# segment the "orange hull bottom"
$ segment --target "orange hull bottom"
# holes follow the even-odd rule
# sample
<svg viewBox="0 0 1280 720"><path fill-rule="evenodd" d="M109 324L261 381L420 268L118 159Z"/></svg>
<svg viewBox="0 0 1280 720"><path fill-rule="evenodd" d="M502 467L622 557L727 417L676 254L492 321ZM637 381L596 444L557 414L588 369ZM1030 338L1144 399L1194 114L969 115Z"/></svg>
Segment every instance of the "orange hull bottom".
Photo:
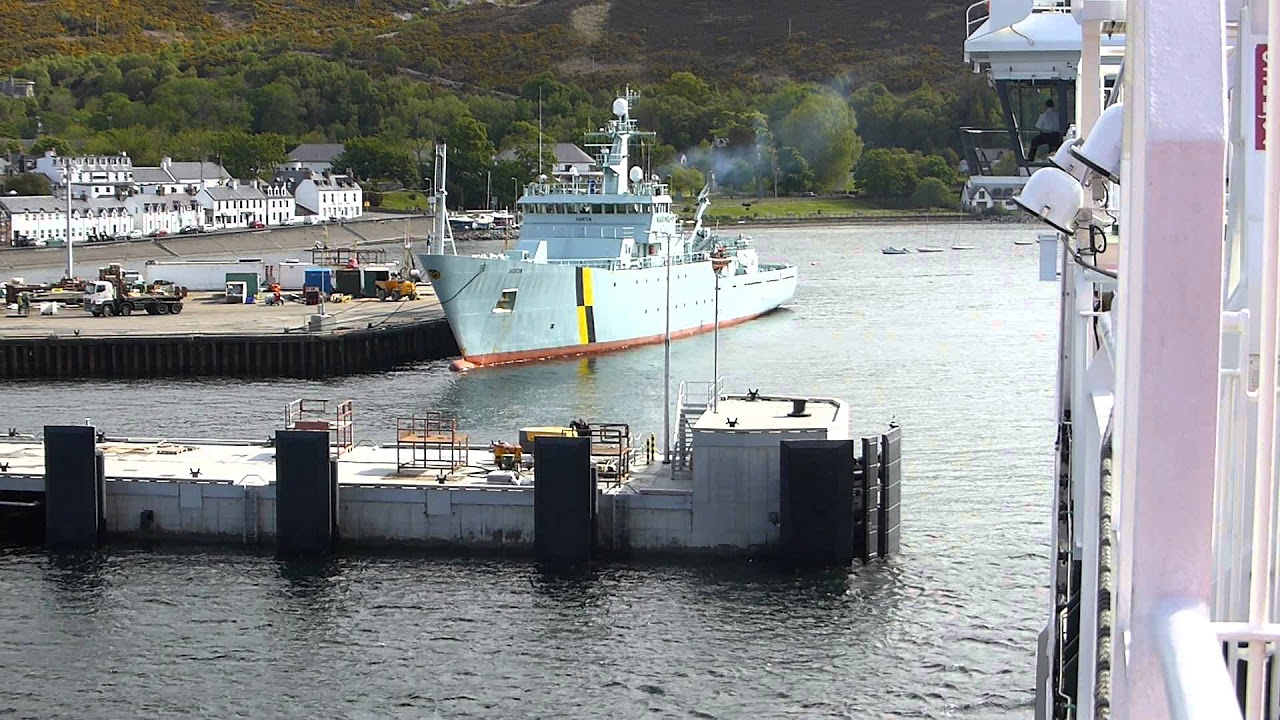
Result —
<svg viewBox="0 0 1280 720"><path fill-rule="evenodd" d="M620 341L602 342L589 344L504 353L480 355L463 354L465 361L473 366L488 366L547 359L591 355L664 342L664 334L659 334ZM713 331L715 325L706 325L670 333L673 340ZM746 322L767 314L771 311L720 322L721 327L729 327ZM463 366L457 369L468 369Z"/></svg>

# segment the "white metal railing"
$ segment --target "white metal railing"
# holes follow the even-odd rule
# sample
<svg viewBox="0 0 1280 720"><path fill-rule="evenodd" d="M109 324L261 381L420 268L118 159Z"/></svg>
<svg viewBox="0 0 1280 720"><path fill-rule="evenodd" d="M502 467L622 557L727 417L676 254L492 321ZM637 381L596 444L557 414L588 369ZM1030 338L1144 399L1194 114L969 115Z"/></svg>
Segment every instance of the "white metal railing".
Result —
<svg viewBox="0 0 1280 720"><path fill-rule="evenodd" d="M1250 494L1252 486L1248 460L1249 420L1255 400L1248 388L1249 328L1249 312L1223 312L1223 366L1220 370L1219 406L1216 446L1213 545L1214 569L1210 609L1214 619L1230 621L1243 619L1247 613L1247 596L1242 591L1248 584L1250 554L1248 548Z"/></svg>
<svg viewBox="0 0 1280 720"><path fill-rule="evenodd" d="M1202 605L1193 600L1173 600L1161 607L1155 617L1155 631L1170 717L1174 720L1228 720L1241 717L1234 690L1222 661L1218 636Z"/></svg>
<svg viewBox="0 0 1280 720"><path fill-rule="evenodd" d="M720 377L715 381L681 381L678 387L676 407L677 411L677 421L672 431L671 445L674 449L674 464L677 469L689 469L692 449L688 440L688 430L691 426L692 419L688 415L687 410L705 410L711 408L714 400L723 393L724 378Z"/></svg>
<svg viewBox="0 0 1280 720"><path fill-rule="evenodd" d="M971 36L976 28L980 26L989 17L990 11L989 0L979 0L970 5L966 11L966 37Z"/></svg>
<svg viewBox="0 0 1280 720"><path fill-rule="evenodd" d="M640 269L664 266L666 259L665 255L655 255L624 259L618 258L579 258L546 260L547 265L561 265L587 267L609 270L632 269ZM673 266L705 262L710 258L709 254L705 252L694 252L671 256L671 262Z"/></svg>

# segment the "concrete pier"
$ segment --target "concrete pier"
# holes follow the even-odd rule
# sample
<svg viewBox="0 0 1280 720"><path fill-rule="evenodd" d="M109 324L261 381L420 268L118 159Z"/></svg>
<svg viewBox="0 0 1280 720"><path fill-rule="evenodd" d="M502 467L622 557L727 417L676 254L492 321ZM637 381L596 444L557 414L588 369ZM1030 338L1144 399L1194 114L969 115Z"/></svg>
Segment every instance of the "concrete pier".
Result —
<svg viewBox="0 0 1280 720"><path fill-rule="evenodd" d="M13 500L6 511L44 516L44 503L77 497L75 526L86 538L104 516L107 536L275 545L284 553L318 553L336 547L376 546L478 548L533 554L548 561L578 563L596 556L781 556L788 544L814 556L799 564L838 565L894 552L899 542L898 517L900 431L894 429L863 444L875 457L854 458L846 405L835 399L807 398L803 413L792 410L798 398L725 396L693 425L692 456L680 464L651 460L639 442L621 463L617 447L598 438L536 438L533 457L513 458L506 444L500 463L489 447L469 447L461 455L452 440L416 438L380 446L357 442L337 425L318 432L310 420L268 442L95 437L92 428L75 428L94 478L93 448L101 453L106 482L100 512L92 480L74 495L61 495L61 452L46 452L60 437L52 428L43 439L0 438L0 500ZM819 458L824 480L786 457L789 440L840 452L839 463ZM406 443L415 443L413 463L404 463ZM863 550L855 553L859 532Z"/></svg>
<svg viewBox="0 0 1280 720"><path fill-rule="evenodd" d="M192 295L180 315L97 318L77 308L66 308L55 316L6 317L0 320L0 379L149 378L203 376L315 378L384 370L408 363L456 356L456 343L436 299L431 294L416 301L387 302L360 300L324 306L330 319L322 330L308 330L308 320L319 308L290 302L281 306L229 305L212 298Z"/></svg>

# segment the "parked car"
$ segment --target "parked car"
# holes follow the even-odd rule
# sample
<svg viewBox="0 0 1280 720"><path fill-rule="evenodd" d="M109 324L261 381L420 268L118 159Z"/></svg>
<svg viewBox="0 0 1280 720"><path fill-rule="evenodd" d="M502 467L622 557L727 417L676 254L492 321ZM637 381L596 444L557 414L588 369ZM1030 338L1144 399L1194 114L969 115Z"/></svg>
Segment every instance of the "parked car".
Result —
<svg viewBox="0 0 1280 720"><path fill-rule="evenodd" d="M156 238L157 237L164 237L169 234L167 230L159 229L155 230L148 234L148 237Z"/></svg>
<svg viewBox="0 0 1280 720"><path fill-rule="evenodd" d="M129 232L127 236L130 240L131 239L143 238L143 232L138 229L134 229Z"/></svg>
<svg viewBox="0 0 1280 720"><path fill-rule="evenodd" d="M259 221L255 221L250 224L250 228L257 229L261 229L266 227L265 223Z"/></svg>
<svg viewBox="0 0 1280 720"><path fill-rule="evenodd" d="M182 227L178 233L182 235L193 234L197 234L205 232L203 227L192 225Z"/></svg>
<svg viewBox="0 0 1280 720"><path fill-rule="evenodd" d="M812 191L807 191L800 193L800 197L808 198L812 198L817 197L816 193Z"/></svg>

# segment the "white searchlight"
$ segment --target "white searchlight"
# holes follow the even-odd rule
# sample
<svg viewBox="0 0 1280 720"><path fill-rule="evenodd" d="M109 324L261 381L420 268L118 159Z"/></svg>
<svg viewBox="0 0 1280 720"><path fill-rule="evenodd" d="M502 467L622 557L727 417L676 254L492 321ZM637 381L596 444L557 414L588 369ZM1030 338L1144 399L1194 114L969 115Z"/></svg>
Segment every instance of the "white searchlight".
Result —
<svg viewBox="0 0 1280 720"><path fill-rule="evenodd" d="M1114 183L1120 183L1119 176L1123 135L1123 103L1117 103L1108 107L1100 116L1084 142L1071 148L1072 155L1091 169Z"/></svg>
<svg viewBox="0 0 1280 720"><path fill-rule="evenodd" d="M1049 158L1050 165L1062 170L1073 177L1082 184L1091 169L1073 155L1072 150L1078 146L1080 141L1073 137L1068 137L1059 148L1054 155Z"/></svg>
<svg viewBox="0 0 1280 720"><path fill-rule="evenodd" d="M1065 171L1056 167L1047 167L1039 170L1030 177L1019 195L1013 200L1026 211L1062 233L1073 235L1077 226L1076 218L1084 203L1083 188L1077 180Z"/></svg>

